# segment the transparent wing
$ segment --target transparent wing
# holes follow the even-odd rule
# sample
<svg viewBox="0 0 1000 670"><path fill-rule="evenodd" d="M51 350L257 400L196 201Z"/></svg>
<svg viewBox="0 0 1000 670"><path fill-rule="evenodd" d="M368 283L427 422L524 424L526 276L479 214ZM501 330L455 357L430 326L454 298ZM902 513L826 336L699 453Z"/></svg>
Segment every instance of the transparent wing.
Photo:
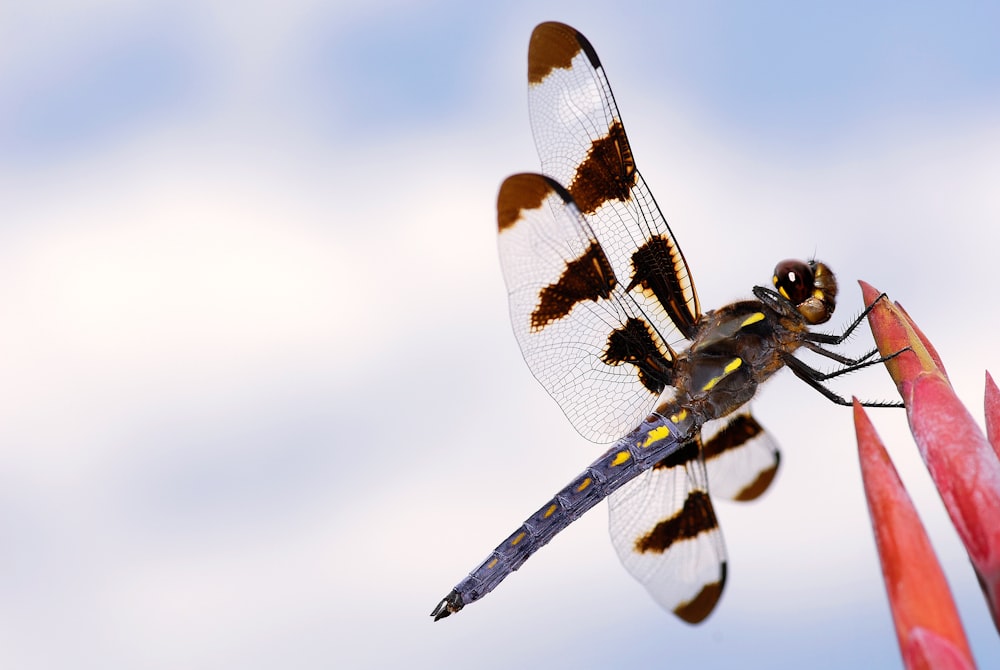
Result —
<svg viewBox="0 0 1000 670"><path fill-rule="evenodd" d="M671 231L636 166L614 97L595 50L582 34L561 23L549 22L537 26L529 44L529 114L543 172L566 187L597 237L618 277L625 283L666 342L673 343L677 332L690 340L701 309L688 266Z"/></svg>
<svg viewBox="0 0 1000 670"><path fill-rule="evenodd" d="M702 434L704 447L702 451L712 496L717 499L722 498L739 501L754 500L764 493L774 479L780 463L780 454L777 444L750 413L747 404L722 419L709 422L703 427Z"/></svg>
<svg viewBox="0 0 1000 670"><path fill-rule="evenodd" d="M661 393L672 382L674 355L618 279L595 236L566 190L554 180L538 174L517 174L504 181L497 198L500 259L509 294L511 320L516 337L532 373L551 394L580 433L593 441L609 442L626 433L650 412Z"/></svg>
<svg viewBox="0 0 1000 670"><path fill-rule="evenodd" d="M689 623L698 623L709 615L720 598L726 578L726 555L723 539L708 493L705 467L699 455L699 442L692 441L610 496L609 501L611 539L622 563L659 604Z"/></svg>

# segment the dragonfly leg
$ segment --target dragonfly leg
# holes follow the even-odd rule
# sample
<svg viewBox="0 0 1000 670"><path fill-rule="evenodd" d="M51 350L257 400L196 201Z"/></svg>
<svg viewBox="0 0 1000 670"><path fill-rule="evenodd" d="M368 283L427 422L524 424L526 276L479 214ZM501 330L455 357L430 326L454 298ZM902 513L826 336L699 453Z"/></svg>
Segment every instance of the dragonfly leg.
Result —
<svg viewBox="0 0 1000 670"><path fill-rule="evenodd" d="M897 356L905 350L874 360L865 361L855 366L849 366L830 373L823 373L809 366L805 363L791 355L784 357L784 361L794 374L834 403L845 406L851 406L851 402L825 386L823 382L840 375L889 360ZM861 401L861 405L867 407L903 407L902 402L876 401Z"/></svg>
<svg viewBox="0 0 1000 670"><path fill-rule="evenodd" d="M843 332L837 335L832 334L811 332L805 335L806 340L820 344L835 345L839 345L849 338L854 331L882 298L887 298L887 294L882 293L863 310Z"/></svg>

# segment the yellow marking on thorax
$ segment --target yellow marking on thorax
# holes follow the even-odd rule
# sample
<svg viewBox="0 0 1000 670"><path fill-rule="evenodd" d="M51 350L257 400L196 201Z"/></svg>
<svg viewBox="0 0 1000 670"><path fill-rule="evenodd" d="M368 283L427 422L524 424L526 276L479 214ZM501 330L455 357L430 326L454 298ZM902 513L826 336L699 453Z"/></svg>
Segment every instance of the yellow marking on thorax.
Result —
<svg viewBox="0 0 1000 670"><path fill-rule="evenodd" d="M611 466L619 466L626 462L630 459L630 455L628 451L619 451L615 456L611 463Z"/></svg>
<svg viewBox="0 0 1000 670"><path fill-rule="evenodd" d="M548 518L558 509L557 505L553 503L544 513L543 518Z"/></svg>
<svg viewBox="0 0 1000 670"><path fill-rule="evenodd" d="M756 312L747 317L741 324L740 327L743 328L758 322L762 321L765 317L764 312Z"/></svg>
<svg viewBox="0 0 1000 670"><path fill-rule="evenodd" d="M677 413L670 416L670 419L674 424L678 424L685 419L688 415L687 409L683 409Z"/></svg>
<svg viewBox="0 0 1000 670"><path fill-rule="evenodd" d="M580 484L576 489L577 492L581 492L587 488L592 482L592 480L590 477L586 477Z"/></svg>
<svg viewBox="0 0 1000 670"><path fill-rule="evenodd" d="M702 388L703 391L709 391L720 381L737 369L742 365L742 359L736 357L724 367L722 374L710 380Z"/></svg>
<svg viewBox="0 0 1000 670"><path fill-rule="evenodd" d="M643 448L647 447L656 442L669 437L670 433L669 428L665 426L659 426L649 432L645 441L639 443L639 446Z"/></svg>
<svg viewBox="0 0 1000 670"><path fill-rule="evenodd" d="M516 546L520 541L524 539L526 533L522 531L522 532L517 535L511 542L511 546Z"/></svg>

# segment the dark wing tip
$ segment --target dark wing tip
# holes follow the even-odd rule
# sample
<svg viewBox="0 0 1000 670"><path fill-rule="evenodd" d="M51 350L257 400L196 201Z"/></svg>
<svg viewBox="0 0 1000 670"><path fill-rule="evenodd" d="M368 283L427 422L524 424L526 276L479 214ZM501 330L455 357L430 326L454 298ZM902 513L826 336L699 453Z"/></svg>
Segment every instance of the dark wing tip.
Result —
<svg viewBox="0 0 1000 670"><path fill-rule="evenodd" d="M573 199L566 189L550 177L535 173L518 173L508 177L502 182L497 198L497 214L498 228L500 232L513 227L520 220L522 211L540 208L545 199L554 192L567 204L573 203Z"/></svg>
<svg viewBox="0 0 1000 670"><path fill-rule="evenodd" d="M686 622L692 624L698 624L708 617L714 609L721 596L726 579L727 567L724 561L720 565L720 573L719 580L705 585L699 593L691 600L678 606L674 611L677 616Z"/></svg>
<svg viewBox="0 0 1000 670"><path fill-rule="evenodd" d="M770 486L774 479L780 465L780 453L775 452L775 458L773 466L760 472L753 482L751 482L735 495L733 499L740 502L746 502L754 500L761 496Z"/></svg>
<svg viewBox="0 0 1000 670"><path fill-rule="evenodd" d="M595 50L585 36L570 26L557 22L545 22L540 24L533 30L529 45L529 59L528 76L530 84L537 84L544 80L553 69L569 68L572 60L580 51L584 52L594 68L601 66Z"/></svg>

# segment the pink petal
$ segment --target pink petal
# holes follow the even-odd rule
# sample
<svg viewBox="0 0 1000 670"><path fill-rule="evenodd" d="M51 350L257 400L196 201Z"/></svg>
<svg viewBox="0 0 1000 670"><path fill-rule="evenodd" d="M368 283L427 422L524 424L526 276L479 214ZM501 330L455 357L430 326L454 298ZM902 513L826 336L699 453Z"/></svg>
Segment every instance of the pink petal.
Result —
<svg viewBox="0 0 1000 670"><path fill-rule="evenodd" d="M1000 391L989 372L986 372L986 381L985 398L984 402L987 433L988 439L997 455L1000 456Z"/></svg>
<svg viewBox="0 0 1000 670"><path fill-rule="evenodd" d="M854 400L854 414L861 468L868 506L896 631L904 663L907 668L974 668L975 664L953 600L942 570L916 512L884 447L862 407Z"/></svg>
<svg viewBox="0 0 1000 670"><path fill-rule="evenodd" d="M914 331L920 341L927 350L928 353L942 373L947 377L947 374L939 354L920 329L913 321L903 307L897 301L893 304L902 314L905 318L908 326Z"/></svg>
<svg viewBox="0 0 1000 670"><path fill-rule="evenodd" d="M968 652L967 645L965 649L959 648L949 640L927 630L916 628L911 633L908 646L901 650L906 668L925 668L929 670L958 670L975 668Z"/></svg>
<svg viewBox="0 0 1000 670"><path fill-rule="evenodd" d="M899 307L891 304L883 298L867 317L880 353L885 356L909 347L913 350L901 355L886 363L887 368L905 402L911 380L922 372L931 373L944 376L936 351L930 350L923 344L922 333L919 333ZM870 304L879 297L880 292L862 280L861 285L865 304Z"/></svg>
<svg viewBox="0 0 1000 670"><path fill-rule="evenodd" d="M958 399L933 354L925 346L918 331L901 309L883 299L870 314L869 321L879 349L884 355L909 346L913 351L903 353L888 363L887 367L903 398L912 432L921 454L980 580L996 624L1000 630L1000 491L1000 460L969 412ZM866 301L874 300L879 294L875 289L861 282Z"/></svg>

